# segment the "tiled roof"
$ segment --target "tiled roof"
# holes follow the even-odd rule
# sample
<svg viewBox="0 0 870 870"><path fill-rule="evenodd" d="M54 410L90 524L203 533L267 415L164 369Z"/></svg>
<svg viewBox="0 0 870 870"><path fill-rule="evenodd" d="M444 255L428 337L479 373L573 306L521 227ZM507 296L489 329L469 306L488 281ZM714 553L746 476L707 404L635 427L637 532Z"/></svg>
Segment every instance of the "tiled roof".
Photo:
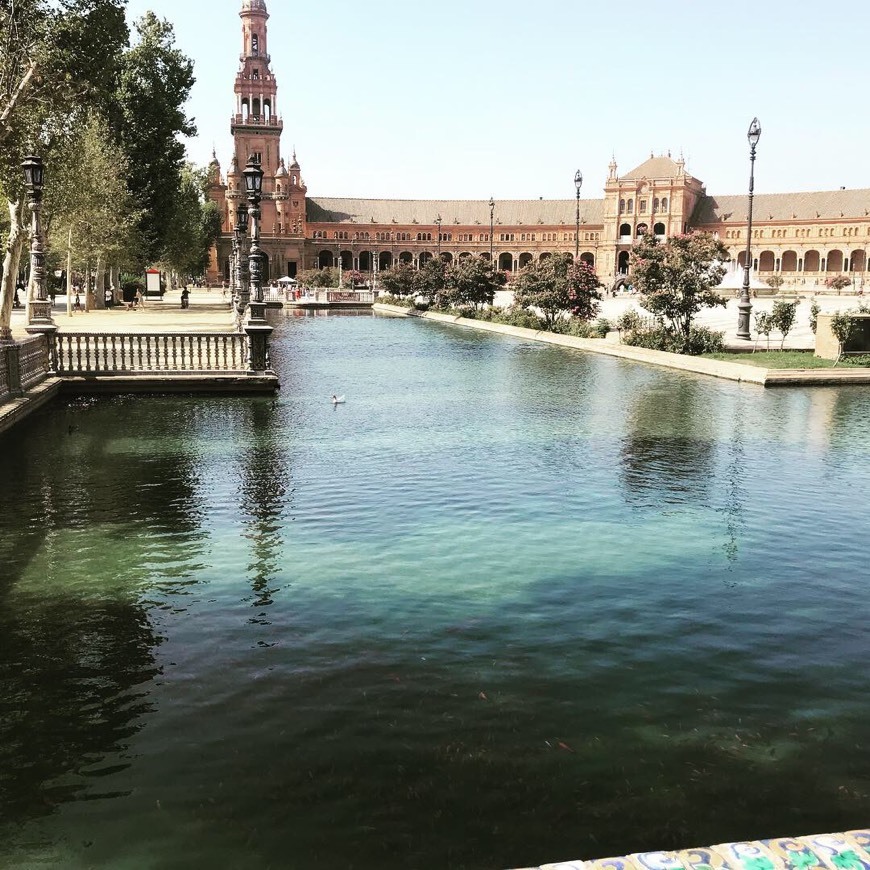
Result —
<svg viewBox="0 0 870 870"><path fill-rule="evenodd" d="M435 218L440 213L444 231L451 226L490 226L490 209L488 201L464 200L396 200L308 197L307 202L307 218L308 222L351 223L370 225L406 225L435 226ZM495 203L495 227L576 225L576 200L540 200L502 200ZM583 224L602 225L604 200L580 200L581 220Z"/></svg>
<svg viewBox="0 0 870 870"><path fill-rule="evenodd" d="M673 160L670 157L660 156L658 157L651 157L639 166L629 172L619 176L622 179L639 179L643 178L652 179L660 179L675 178L681 174L680 166Z"/></svg>
<svg viewBox="0 0 870 870"><path fill-rule="evenodd" d="M846 190L755 195L753 205L753 222L800 220L798 221L814 221L818 219L838 219L843 218L864 219L870 216L870 189ZM746 194L726 196L707 196L700 200L692 219L692 224L696 226L732 222L739 224L747 222L748 198Z"/></svg>

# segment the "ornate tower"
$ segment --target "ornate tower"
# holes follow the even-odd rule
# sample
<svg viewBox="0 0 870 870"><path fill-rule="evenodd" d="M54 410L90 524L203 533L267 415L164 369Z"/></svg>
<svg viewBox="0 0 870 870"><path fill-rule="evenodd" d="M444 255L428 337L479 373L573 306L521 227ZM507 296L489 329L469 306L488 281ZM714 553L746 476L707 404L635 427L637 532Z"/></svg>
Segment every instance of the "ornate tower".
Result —
<svg viewBox="0 0 870 870"><path fill-rule="evenodd" d="M209 283L216 283L228 276L228 260L235 210L245 195L241 172L252 155L258 157L264 174L261 207L261 247L267 258L263 274L266 281L289 273L292 277L302 266L305 229L305 188L295 153L289 172L282 158L280 144L284 124L277 111L277 81L272 71L268 43L268 13L265 0L242 0L240 15L242 23L242 50L234 87L235 108L230 127L234 142L234 152L226 179L223 235L208 275ZM220 181L213 191L219 196Z"/></svg>

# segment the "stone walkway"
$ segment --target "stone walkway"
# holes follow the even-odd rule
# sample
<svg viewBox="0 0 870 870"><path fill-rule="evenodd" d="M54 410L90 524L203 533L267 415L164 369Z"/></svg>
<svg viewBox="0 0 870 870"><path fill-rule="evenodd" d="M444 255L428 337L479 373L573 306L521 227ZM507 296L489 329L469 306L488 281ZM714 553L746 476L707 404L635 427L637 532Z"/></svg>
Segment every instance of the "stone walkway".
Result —
<svg viewBox="0 0 870 870"><path fill-rule="evenodd" d="M149 298L139 310L129 310L125 307L66 314L66 296L58 296L52 313L59 332L131 332L154 333L191 332L235 332L235 324L228 300L224 300L219 289L191 291L189 309L180 309L180 291L169 292L160 300ZM17 338L25 337L26 316L23 308L12 311L12 335Z"/></svg>
<svg viewBox="0 0 870 870"><path fill-rule="evenodd" d="M665 851L635 854L623 857L549 864L525 870L870 870L870 830L858 830L842 834L838 833L791 838L779 837L767 840L730 843L709 847L695 848L673 852Z"/></svg>
<svg viewBox="0 0 870 870"><path fill-rule="evenodd" d="M726 347L739 349L753 346L755 335L752 331L753 341L747 342L736 337L738 313L737 308L738 300L731 298L725 308L708 309L699 313L696 322L713 330L725 332ZM799 301L796 323L785 342L785 349L813 350L815 338L809 324L811 300L808 295ZM615 298L609 297L601 301L600 316L615 322L625 311L635 309L642 317L650 314L639 307L638 296L620 295ZM821 295L816 297L822 313L856 308L860 300L870 304L870 298L853 296ZM751 300L753 307L750 319L751 327L755 327L755 312L770 312L776 300L770 296ZM495 304L506 305L512 296L511 291L499 291ZM779 349L780 334L775 331L771 336L771 349ZM759 349L765 349L765 343L763 339L759 344Z"/></svg>

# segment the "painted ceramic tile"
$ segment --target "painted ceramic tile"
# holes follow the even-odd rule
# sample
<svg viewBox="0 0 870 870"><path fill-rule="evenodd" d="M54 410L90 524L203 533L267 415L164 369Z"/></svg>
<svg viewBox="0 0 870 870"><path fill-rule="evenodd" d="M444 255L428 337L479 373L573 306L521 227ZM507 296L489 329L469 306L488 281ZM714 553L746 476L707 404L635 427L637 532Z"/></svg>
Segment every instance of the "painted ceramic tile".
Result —
<svg viewBox="0 0 870 870"><path fill-rule="evenodd" d="M848 840L841 834L825 834L798 838L802 842L806 843L830 870L870 870L870 856L865 851Z"/></svg>
<svg viewBox="0 0 870 870"><path fill-rule="evenodd" d="M715 845L712 850L723 856L726 866L732 870L782 870L784 863L759 842L738 842Z"/></svg>
<svg viewBox="0 0 870 870"><path fill-rule="evenodd" d="M726 870L726 863L723 856L706 847L684 850L678 853L681 861L687 870Z"/></svg>
<svg viewBox="0 0 870 870"><path fill-rule="evenodd" d="M764 841L770 852L780 859L788 870L818 870L825 867L824 863L808 845L794 838L782 837Z"/></svg>
<svg viewBox="0 0 870 870"><path fill-rule="evenodd" d="M676 853L660 851L660 852L637 853L630 856L633 860L636 866L642 870L684 870L683 866Z"/></svg>

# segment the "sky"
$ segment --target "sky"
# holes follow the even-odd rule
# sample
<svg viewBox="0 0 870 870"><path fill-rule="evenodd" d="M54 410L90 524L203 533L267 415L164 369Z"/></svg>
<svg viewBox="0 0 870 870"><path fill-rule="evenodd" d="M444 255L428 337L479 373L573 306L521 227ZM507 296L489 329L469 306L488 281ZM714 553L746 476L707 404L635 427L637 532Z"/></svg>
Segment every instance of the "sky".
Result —
<svg viewBox="0 0 870 870"><path fill-rule="evenodd" d="M763 125L755 168L755 193L870 188L865 58L860 43L867 12L863 0L839 0L834 14L804 0L728 0L617 0L345 0L266 0L269 13L269 51L278 85L278 109L284 120L282 154L288 158L295 146L310 196L412 199L573 199L575 170L583 172L583 198L601 198L612 157L622 175L654 154L684 155L688 171L705 183L709 194L738 194L748 190L749 154L746 132L754 115ZM242 46L239 0L127 0L131 23L149 9L174 24L177 47L194 60L196 81L188 107L199 131L187 144L190 160L204 166L215 149L225 172L233 149L229 125L234 103L233 86Z"/></svg>

